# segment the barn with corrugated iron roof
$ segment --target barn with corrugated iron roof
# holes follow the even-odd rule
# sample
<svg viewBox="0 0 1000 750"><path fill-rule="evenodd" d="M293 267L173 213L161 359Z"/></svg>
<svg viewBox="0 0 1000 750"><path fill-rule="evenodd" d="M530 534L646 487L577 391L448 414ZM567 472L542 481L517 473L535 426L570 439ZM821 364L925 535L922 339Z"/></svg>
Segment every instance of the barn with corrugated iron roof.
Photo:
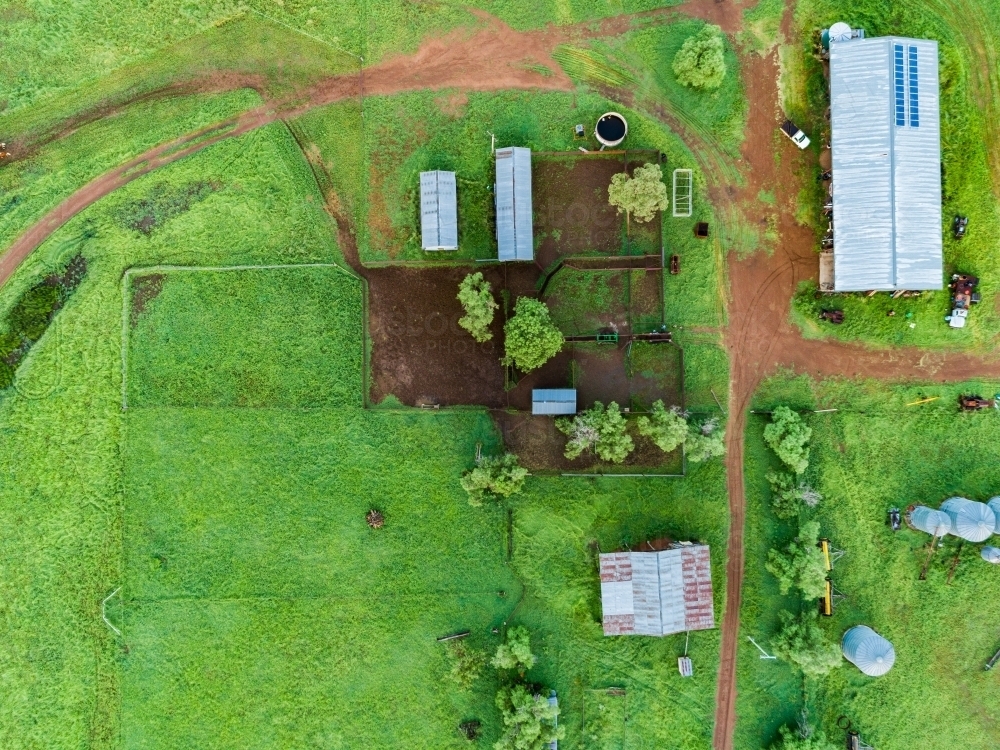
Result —
<svg viewBox="0 0 1000 750"><path fill-rule="evenodd" d="M713 629L715 625L709 546L682 542L670 544L668 548L654 551L605 553L600 555L600 571L604 635L644 635L661 636L695 630Z"/></svg>

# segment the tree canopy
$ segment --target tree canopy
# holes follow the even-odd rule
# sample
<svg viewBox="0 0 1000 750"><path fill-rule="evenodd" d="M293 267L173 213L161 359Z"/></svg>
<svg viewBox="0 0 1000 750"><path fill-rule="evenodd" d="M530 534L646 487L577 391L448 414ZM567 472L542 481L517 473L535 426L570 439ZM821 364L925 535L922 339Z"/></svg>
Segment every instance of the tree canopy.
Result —
<svg viewBox="0 0 1000 750"><path fill-rule="evenodd" d="M492 667L509 670L516 669L522 674L533 667L537 659L531 651L530 642L530 634L527 628L522 626L516 626L507 630L505 643L500 644L495 655L491 661Z"/></svg>
<svg viewBox="0 0 1000 750"><path fill-rule="evenodd" d="M461 487L468 492L470 505L481 506L484 500L499 497L508 497L519 492L528 473L526 469L519 466L517 456L509 453L502 456L481 458L475 467L464 474L460 480Z"/></svg>
<svg viewBox="0 0 1000 750"><path fill-rule="evenodd" d="M592 449L603 460L621 464L634 448L632 437L627 433L627 423L616 402L611 402L606 409L601 402L596 402L592 408L582 412L572 419L562 418L556 420L556 427L569 437L564 455L570 459L576 458L585 451Z"/></svg>
<svg viewBox="0 0 1000 750"><path fill-rule="evenodd" d="M726 75L725 46L721 28L716 25L706 25L696 34L686 39L674 58L672 68L678 82L689 87L701 89L717 89L722 83Z"/></svg>
<svg viewBox="0 0 1000 750"><path fill-rule="evenodd" d="M504 328L505 338L505 356L502 361L506 365L513 365L523 372L527 373L540 367L563 348L564 338L562 334L552 321L548 307L542 302L529 297L522 297L517 300L514 316L507 321Z"/></svg>
<svg viewBox="0 0 1000 750"><path fill-rule="evenodd" d="M725 454L725 435L716 418L711 418L698 425L690 424L686 442L686 456L688 461L697 463L705 461Z"/></svg>
<svg viewBox="0 0 1000 750"><path fill-rule="evenodd" d="M565 727L556 727L559 707L550 704L545 696L532 694L526 686L519 684L501 688L496 697L496 704L501 713L503 728L502 736L494 745L494 750L545 750L552 741L563 739L565 734Z"/></svg>
<svg viewBox="0 0 1000 750"><path fill-rule="evenodd" d="M637 421L638 430L640 434L651 439L664 452L672 451L685 442L688 432L688 426L683 414L678 407L666 408L662 400L658 400L652 404L651 416L641 416Z"/></svg>
<svg viewBox="0 0 1000 750"><path fill-rule="evenodd" d="M799 588L804 599L812 600L824 597L826 590L826 571L823 553L818 546L819 523L814 521L802 524L798 537L789 544L784 552L771 549L764 567L776 577L782 594L787 594L791 588Z"/></svg>
<svg viewBox="0 0 1000 750"><path fill-rule="evenodd" d="M776 656L798 666L807 677L822 677L842 664L842 656L838 644L829 641L816 622L817 613L811 609L803 612L797 617L786 611L782 611L779 616L782 625L780 633L770 642Z"/></svg>
<svg viewBox="0 0 1000 750"><path fill-rule="evenodd" d="M797 516L802 506L815 507L822 498L820 493L804 483L797 482L795 476L786 472L776 472L769 469L765 475L771 490L771 505L776 517L783 519L789 519Z"/></svg>
<svg viewBox="0 0 1000 750"><path fill-rule="evenodd" d="M780 739L770 747L774 750L838 750L837 746L830 742L823 731L810 731L804 735L799 729L788 726L782 726L779 730Z"/></svg>
<svg viewBox="0 0 1000 750"><path fill-rule="evenodd" d="M448 644L448 652L452 666L447 676L463 690L469 690L480 677L487 662L486 656L483 652L470 647L462 639Z"/></svg>
<svg viewBox="0 0 1000 750"><path fill-rule="evenodd" d="M608 189L609 203L617 208L619 214L625 213L629 221L634 217L640 223L649 221L655 216L656 212L665 210L669 204L666 187L662 180L662 171L659 164L648 163L635 169L632 178L625 172L613 175Z"/></svg>
<svg viewBox="0 0 1000 750"><path fill-rule="evenodd" d="M786 406L779 406L773 410L771 423L766 426L764 432L764 441L795 474L802 474L808 466L809 449L807 445L813 432L803 421L799 415Z"/></svg>
<svg viewBox="0 0 1000 750"><path fill-rule="evenodd" d="M458 320L458 324L469 332L477 342L481 343L491 339L492 335L489 329L493 321L495 312L498 306L491 292L491 285L483 277L481 271L466 276L460 284L457 297L467 314Z"/></svg>

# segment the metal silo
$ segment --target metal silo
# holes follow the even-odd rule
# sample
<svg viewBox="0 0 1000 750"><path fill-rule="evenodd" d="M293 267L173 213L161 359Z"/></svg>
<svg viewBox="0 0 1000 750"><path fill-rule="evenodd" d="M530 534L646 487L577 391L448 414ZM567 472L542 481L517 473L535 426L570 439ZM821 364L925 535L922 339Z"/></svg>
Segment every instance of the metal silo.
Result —
<svg viewBox="0 0 1000 750"><path fill-rule="evenodd" d="M997 525L1000 526L1000 496L994 496L987 501L988 507L995 512L994 513L997 518ZM993 533L1000 533L1000 529L995 528Z"/></svg>
<svg viewBox="0 0 1000 750"><path fill-rule="evenodd" d="M971 542L982 542L991 536L994 532L996 524L996 516L993 510L985 504L958 497L951 497L941 505L941 510L947 513L951 519L953 528L950 533Z"/></svg>
<svg viewBox="0 0 1000 750"><path fill-rule="evenodd" d="M858 625L845 632L842 641L842 651L845 658L856 666L866 675L876 677L886 674L893 666L895 659L895 651L891 643L867 626Z"/></svg>
<svg viewBox="0 0 1000 750"><path fill-rule="evenodd" d="M943 511L932 509L925 506L916 506L909 514L908 518L909 522L914 528L937 537L942 537L952 531L952 522L950 516Z"/></svg>
<svg viewBox="0 0 1000 750"><path fill-rule="evenodd" d="M985 546L981 551L981 556L983 560L992 564L1000 564L1000 549L992 546Z"/></svg>

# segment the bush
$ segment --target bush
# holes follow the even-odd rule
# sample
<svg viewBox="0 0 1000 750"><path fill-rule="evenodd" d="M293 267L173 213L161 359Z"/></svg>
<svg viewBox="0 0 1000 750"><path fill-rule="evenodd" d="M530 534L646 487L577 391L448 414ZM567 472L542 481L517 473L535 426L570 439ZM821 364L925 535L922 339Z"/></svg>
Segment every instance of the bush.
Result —
<svg viewBox="0 0 1000 750"><path fill-rule="evenodd" d="M617 208L619 214L625 213L628 221L634 216L641 223L649 221L654 217L656 212L665 210L669 204L666 187L662 181L662 171L659 164L648 163L643 166L636 168L631 178L626 172L613 175L608 189L609 203Z"/></svg>
<svg viewBox="0 0 1000 750"><path fill-rule="evenodd" d="M603 460L621 464L634 448L633 440L627 433L627 423L616 402L611 402L606 409L601 402L596 402L592 408L581 413L572 419L562 418L556 420L556 427L569 437L565 451L566 458L575 459L585 451L592 449Z"/></svg>
<svg viewBox="0 0 1000 750"><path fill-rule="evenodd" d="M783 462L797 474L802 474L808 466L809 450L807 444L811 437L812 429L805 425L801 417L786 406L779 406L773 410L771 423L766 426L764 432L764 440Z"/></svg>
<svg viewBox="0 0 1000 750"><path fill-rule="evenodd" d="M699 463L725 454L724 430L719 429L718 419L712 418L699 425L690 425L686 441L686 456L689 461Z"/></svg>
<svg viewBox="0 0 1000 750"><path fill-rule="evenodd" d="M59 287L40 283L23 294L10 312L9 319L12 332L31 342L39 340L44 333L60 301Z"/></svg>
<svg viewBox="0 0 1000 750"><path fill-rule="evenodd" d="M460 640L448 643L448 652L452 665L447 676L464 690L469 690L480 676L487 663L486 655L482 652L466 645L464 641Z"/></svg>
<svg viewBox="0 0 1000 750"><path fill-rule="evenodd" d="M474 506L481 506L484 500L502 497L506 498L521 491L524 480L528 474L527 470L519 466L517 456L509 453L498 457L486 457L477 461L477 466L466 472L460 480L461 487L466 490L469 496L469 503Z"/></svg>
<svg viewBox="0 0 1000 750"><path fill-rule="evenodd" d="M797 516L803 504L809 507L815 507L822 498L822 494L803 483L796 483L796 477L788 473L768 470L766 477L771 490L771 505L776 517L784 519L789 519Z"/></svg>
<svg viewBox="0 0 1000 750"><path fill-rule="evenodd" d="M563 739L565 732L564 727L556 727L559 707L549 704L548 699L540 695L532 695L524 685L517 685L501 688L496 697L496 704L501 713L504 729L500 739L494 745L494 750L546 750L553 741Z"/></svg>
<svg viewBox="0 0 1000 750"><path fill-rule="evenodd" d="M492 339L492 334L489 329L493 321L495 311L498 306L491 293L491 286L489 282L485 281L481 272L477 272L466 276L460 284L457 297L464 308L466 315L459 319L458 324L470 333L476 341L481 343Z"/></svg>
<svg viewBox="0 0 1000 750"><path fill-rule="evenodd" d="M678 82L689 87L703 89L717 89L723 82L726 72L726 66L724 56L725 46L720 26L706 25L696 34L686 39L674 58L672 68Z"/></svg>
<svg viewBox="0 0 1000 750"><path fill-rule="evenodd" d="M791 588L799 588L805 599L813 600L825 596L827 572L822 551L818 546L819 522L808 522L800 528L799 536L789 544L784 553L771 549L764 567L776 577L782 594L787 594Z"/></svg>
<svg viewBox="0 0 1000 750"><path fill-rule="evenodd" d="M782 611L779 616L782 624L781 630L772 643L773 650L778 657L798 666L807 677L822 677L842 664L842 656L838 644L829 641L816 622L817 615L813 610L802 613L797 617L786 611Z"/></svg>
<svg viewBox="0 0 1000 750"><path fill-rule="evenodd" d="M505 642L501 644L491 662L495 668L508 670L517 669L522 675L535 664L536 658L531 651L530 644L530 633L526 627L519 626L508 629Z"/></svg>
<svg viewBox="0 0 1000 750"><path fill-rule="evenodd" d="M551 320L549 309L544 303L529 297L522 297L517 300L515 314L505 325L505 356L502 361L504 365L513 365L523 372L527 373L540 367L562 349L564 340L562 334Z"/></svg>
<svg viewBox="0 0 1000 750"><path fill-rule="evenodd" d="M681 410L677 407L666 409L662 400L658 400L652 405L652 417L642 416L637 421L638 431L642 435L651 439L664 452L672 451L685 442L688 432L688 426Z"/></svg>
<svg viewBox="0 0 1000 750"><path fill-rule="evenodd" d="M828 740L822 731L813 731L809 727L805 733L799 729L788 726L784 726L779 729L780 740L772 746L772 750L837 750L836 746Z"/></svg>

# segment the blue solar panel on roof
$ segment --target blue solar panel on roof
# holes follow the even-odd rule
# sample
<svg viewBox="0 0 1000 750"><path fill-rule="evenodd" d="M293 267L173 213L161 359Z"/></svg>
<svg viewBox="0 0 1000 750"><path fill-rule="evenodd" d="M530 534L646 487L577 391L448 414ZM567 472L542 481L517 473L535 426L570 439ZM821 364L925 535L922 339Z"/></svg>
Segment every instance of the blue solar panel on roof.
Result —
<svg viewBox="0 0 1000 750"><path fill-rule="evenodd" d="M909 46L909 94L910 126L915 128L919 126L919 89L918 66L918 51L916 46Z"/></svg>
<svg viewBox="0 0 1000 750"><path fill-rule="evenodd" d="M898 44L894 46L894 72L895 94L895 107L896 125L901 127L906 125L906 118L904 92L904 61L903 46Z"/></svg>

